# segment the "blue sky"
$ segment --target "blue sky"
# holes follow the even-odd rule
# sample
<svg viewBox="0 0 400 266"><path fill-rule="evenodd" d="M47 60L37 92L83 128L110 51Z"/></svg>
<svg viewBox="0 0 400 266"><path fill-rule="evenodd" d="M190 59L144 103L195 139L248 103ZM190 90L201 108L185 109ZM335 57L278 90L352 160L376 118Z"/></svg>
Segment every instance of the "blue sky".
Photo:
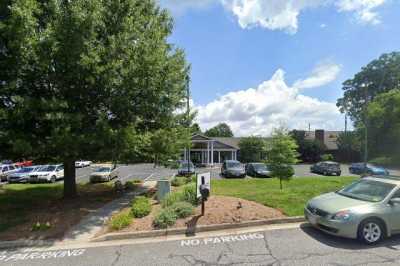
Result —
<svg viewBox="0 0 400 266"><path fill-rule="evenodd" d="M237 135L269 135L273 128L283 125L290 128L307 128L309 122L312 127L334 130L342 130L344 126L343 117L335 107L336 99L342 95L341 83L358 72L360 68L383 53L398 50L400 42L400 3L394 0L200 0L161 0L161 5L171 10L175 20L175 29L170 41L186 51L188 61L192 64L191 80L191 90L194 104L199 112L197 120L204 130L220 122L228 122Z"/></svg>

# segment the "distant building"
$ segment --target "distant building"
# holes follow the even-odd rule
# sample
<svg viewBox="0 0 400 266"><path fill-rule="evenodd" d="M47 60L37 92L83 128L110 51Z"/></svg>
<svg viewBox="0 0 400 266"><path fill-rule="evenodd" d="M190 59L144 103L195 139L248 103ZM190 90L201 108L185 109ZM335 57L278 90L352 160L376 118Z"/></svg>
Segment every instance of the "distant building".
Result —
<svg viewBox="0 0 400 266"><path fill-rule="evenodd" d="M328 152L333 152L338 150L338 147L337 142L339 135L344 132L342 131L327 131L319 129L318 130L312 131L305 131L305 138L310 140L314 140L316 139L318 140L325 145L327 153Z"/></svg>
<svg viewBox="0 0 400 266"><path fill-rule="evenodd" d="M200 134L194 134L191 139L192 144L189 156L186 149L182 153L182 158L184 161L189 160L196 164L199 164L211 166L222 163L226 160L240 160L240 152L239 143L242 138L238 137L210 137ZM326 151L334 154L338 149L337 141L338 137L342 131L334 131L316 130L314 131L305 131L305 138L311 140L317 139L321 141L325 146L327 150Z"/></svg>

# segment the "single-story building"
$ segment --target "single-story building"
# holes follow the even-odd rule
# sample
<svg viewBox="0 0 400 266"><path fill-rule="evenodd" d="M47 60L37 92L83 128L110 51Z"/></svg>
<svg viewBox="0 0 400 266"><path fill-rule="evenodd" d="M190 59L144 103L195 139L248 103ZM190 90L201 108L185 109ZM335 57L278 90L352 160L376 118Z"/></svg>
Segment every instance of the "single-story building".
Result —
<svg viewBox="0 0 400 266"><path fill-rule="evenodd" d="M219 164L226 160L237 160L239 151L239 144L240 138L232 137L208 137L201 134L196 134L192 136L192 146L189 154L186 149L183 153L183 160L190 160L194 163L199 164L210 165Z"/></svg>

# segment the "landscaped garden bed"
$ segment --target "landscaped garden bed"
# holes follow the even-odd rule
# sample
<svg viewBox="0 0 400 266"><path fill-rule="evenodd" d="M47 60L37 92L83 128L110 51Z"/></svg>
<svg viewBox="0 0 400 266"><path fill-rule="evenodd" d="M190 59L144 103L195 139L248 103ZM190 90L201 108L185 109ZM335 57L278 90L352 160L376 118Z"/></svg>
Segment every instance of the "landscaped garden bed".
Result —
<svg viewBox="0 0 400 266"><path fill-rule="evenodd" d="M317 195L336 190L353 181L355 177L301 177L285 183L281 191L278 179L256 179L212 180L212 195L206 203L206 211L204 216L201 215L201 207L197 203L195 184L191 182L176 188L160 203L152 198L140 198L139 201L147 201L146 206L151 205L150 211L146 207L147 213L139 217L134 214L134 201L131 208L126 208L112 218L109 223L99 235L115 231L132 232L148 231L169 228L193 228L199 225L234 224L251 221L279 218L290 216L303 216L303 209L307 201ZM126 221L122 227L112 225L119 224L121 220ZM186 183L181 181L176 183Z"/></svg>

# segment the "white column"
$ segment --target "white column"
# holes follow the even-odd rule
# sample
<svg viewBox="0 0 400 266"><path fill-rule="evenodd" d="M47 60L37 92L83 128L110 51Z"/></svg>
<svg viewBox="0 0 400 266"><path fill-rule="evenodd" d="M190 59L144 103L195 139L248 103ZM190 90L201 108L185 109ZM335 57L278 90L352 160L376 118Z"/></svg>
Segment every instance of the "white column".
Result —
<svg viewBox="0 0 400 266"><path fill-rule="evenodd" d="M187 152L185 147L184 149L184 161L188 160L187 159Z"/></svg>
<svg viewBox="0 0 400 266"><path fill-rule="evenodd" d="M231 159L234 160L234 151L231 151Z"/></svg>
<svg viewBox="0 0 400 266"><path fill-rule="evenodd" d="M211 164L213 167L214 163L214 155L213 157L214 153L214 142L211 142Z"/></svg>
<svg viewBox="0 0 400 266"><path fill-rule="evenodd" d="M210 144L208 140L207 143L207 165L211 164L210 163L210 159L209 161L210 155L209 157L210 153L209 155L210 151L209 152L210 148L210 145L208 144Z"/></svg>
<svg viewBox="0 0 400 266"><path fill-rule="evenodd" d="M220 151L218 151L218 162L220 165L221 162Z"/></svg>
<svg viewBox="0 0 400 266"><path fill-rule="evenodd" d="M235 150L235 160L237 160L237 150Z"/></svg>

